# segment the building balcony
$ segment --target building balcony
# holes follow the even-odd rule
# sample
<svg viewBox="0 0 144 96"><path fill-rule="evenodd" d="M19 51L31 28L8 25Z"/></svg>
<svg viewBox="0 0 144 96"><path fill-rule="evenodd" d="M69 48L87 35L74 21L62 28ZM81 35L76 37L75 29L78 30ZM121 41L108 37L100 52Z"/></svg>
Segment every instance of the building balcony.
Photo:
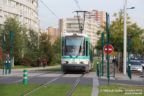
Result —
<svg viewBox="0 0 144 96"><path fill-rule="evenodd" d="M12 0L14 1L21 4L26 6L32 9L36 12L37 12L37 7L34 7L34 5L32 3L28 2L25 0Z"/></svg>

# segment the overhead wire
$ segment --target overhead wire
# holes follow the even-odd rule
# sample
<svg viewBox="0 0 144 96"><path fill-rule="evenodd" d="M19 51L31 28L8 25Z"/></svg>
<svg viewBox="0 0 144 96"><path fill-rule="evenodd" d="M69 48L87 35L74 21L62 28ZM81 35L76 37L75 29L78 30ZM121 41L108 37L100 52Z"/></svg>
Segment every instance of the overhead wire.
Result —
<svg viewBox="0 0 144 96"><path fill-rule="evenodd" d="M51 13L58 19L60 18L55 14L56 13L52 11L43 1L44 0L39 0Z"/></svg>
<svg viewBox="0 0 144 96"><path fill-rule="evenodd" d="M76 4L76 6L80 9L81 9L80 6L79 2L76 0L74 0Z"/></svg>

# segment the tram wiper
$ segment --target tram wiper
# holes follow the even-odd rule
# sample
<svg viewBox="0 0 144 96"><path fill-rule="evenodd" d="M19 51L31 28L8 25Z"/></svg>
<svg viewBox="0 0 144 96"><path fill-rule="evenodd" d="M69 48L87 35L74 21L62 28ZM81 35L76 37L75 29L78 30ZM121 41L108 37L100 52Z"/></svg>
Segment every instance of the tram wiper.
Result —
<svg viewBox="0 0 144 96"><path fill-rule="evenodd" d="M79 50L79 51L76 57L78 57L78 55L81 51L81 44Z"/></svg>
<svg viewBox="0 0 144 96"><path fill-rule="evenodd" d="M70 57L73 57L71 56L73 55L69 54Z"/></svg>

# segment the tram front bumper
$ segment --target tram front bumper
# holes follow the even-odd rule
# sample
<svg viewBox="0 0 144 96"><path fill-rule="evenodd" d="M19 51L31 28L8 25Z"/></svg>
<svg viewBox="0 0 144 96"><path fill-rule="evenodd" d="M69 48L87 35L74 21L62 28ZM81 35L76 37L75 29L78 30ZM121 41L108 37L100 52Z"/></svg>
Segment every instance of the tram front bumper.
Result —
<svg viewBox="0 0 144 96"><path fill-rule="evenodd" d="M74 71L72 70L76 71L75 70L88 71L89 69L89 68L88 64L62 64L61 66L63 71L69 71L67 70Z"/></svg>

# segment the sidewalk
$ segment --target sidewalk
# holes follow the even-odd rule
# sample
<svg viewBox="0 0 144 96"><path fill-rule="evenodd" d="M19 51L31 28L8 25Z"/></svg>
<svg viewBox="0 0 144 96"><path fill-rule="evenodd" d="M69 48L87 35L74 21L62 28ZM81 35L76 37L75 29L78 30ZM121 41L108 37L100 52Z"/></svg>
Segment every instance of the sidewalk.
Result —
<svg viewBox="0 0 144 96"><path fill-rule="evenodd" d="M46 69L55 68L59 68L61 66L59 65L55 65L57 66L52 66L40 67L27 68L17 69L11 69L13 70L20 71L25 69L29 70L33 70Z"/></svg>
<svg viewBox="0 0 144 96"><path fill-rule="evenodd" d="M45 68L43 67L39 67L27 68L14 69L11 69L11 75L14 71L14 73L18 71L23 72L24 69L27 69L28 71L35 70L45 69L56 68L60 68L60 65L56 65L58 66L46 66ZM0 69L0 75L4 74L3 73L3 69ZM7 73L7 75L8 75L8 74Z"/></svg>
<svg viewBox="0 0 144 96"><path fill-rule="evenodd" d="M109 79L114 80L125 80L138 81L144 81L144 77L142 77L139 75L132 75L132 79L129 79L128 75L120 74L115 74L115 79L112 77ZM99 78L103 79L107 79L107 77L105 76Z"/></svg>
<svg viewBox="0 0 144 96"><path fill-rule="evenodd" d="M110 82L109 83L112 84L128 85L142 86L144 86L144 77L140 77L140 75L132 75L132 79L128 79L130 78L126 75L120 74L116 74L116 77L115 78L111 77L110 80ZM108 84L108 81L106 76L104 77L99 77L99 84L100 86L107 85Z"/></svg>
<svg viewBox="0 0 144 96"><path fill-rule="evenodd" d="M93 87L91 96L98 96L98 92L99 92L98 88L99 84L98 78L95 72L92 72L93 80Z"/></svg>

